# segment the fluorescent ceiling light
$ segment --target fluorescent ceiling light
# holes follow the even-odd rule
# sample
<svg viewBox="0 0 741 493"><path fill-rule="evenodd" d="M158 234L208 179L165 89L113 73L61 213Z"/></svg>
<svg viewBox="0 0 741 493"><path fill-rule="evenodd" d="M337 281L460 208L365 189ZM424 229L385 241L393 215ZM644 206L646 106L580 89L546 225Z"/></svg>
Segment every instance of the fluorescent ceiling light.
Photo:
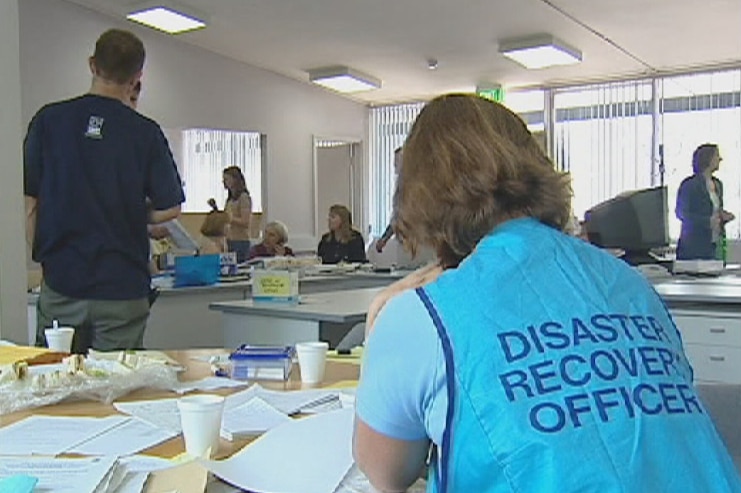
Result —
<svg viewBox="0 0 741 493"><path fill-rule="evenodd" d="M199 16L186 13L179 7L171 7L164 5L151 5L153 6L132 12L127 15L128 19L158 30L171 34L177 34L202 28L206 26L205 21L201 20Z"/></svg>
<svg viewBox="0 0 741 493"><path fill-rule="evenodd" d="M315 83L339 92L350 93L365 91L381 88L381 81L376 78L345 66L333 66L309 70L309 77L311 82Z"/></svg>
<svg viewBox="0 0 741 493"><path fill-rule="evenodd" d="M539 69L554 66L575 64L582 61L582 52L550 35L540 35L534 37L519 39L505 40L499 43L499 52L503 55L530 69Z"/></svg>

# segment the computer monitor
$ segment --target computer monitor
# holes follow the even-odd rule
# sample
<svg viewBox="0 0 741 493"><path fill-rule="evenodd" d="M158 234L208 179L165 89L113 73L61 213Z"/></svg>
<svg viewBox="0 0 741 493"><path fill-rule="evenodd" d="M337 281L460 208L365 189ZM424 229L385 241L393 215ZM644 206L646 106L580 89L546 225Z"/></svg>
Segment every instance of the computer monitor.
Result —
<svg viewBox="0 0 741 493"><path fill-rule="evenodd" d="M585 224L588 240L599 247L621 249L625 251L624 260L633 265L648 263L656 263L657 259L649 255L649 249L663 247L669 245L667 191L667 187L657 187L626 192L595 206L585 213Z"/></svg>

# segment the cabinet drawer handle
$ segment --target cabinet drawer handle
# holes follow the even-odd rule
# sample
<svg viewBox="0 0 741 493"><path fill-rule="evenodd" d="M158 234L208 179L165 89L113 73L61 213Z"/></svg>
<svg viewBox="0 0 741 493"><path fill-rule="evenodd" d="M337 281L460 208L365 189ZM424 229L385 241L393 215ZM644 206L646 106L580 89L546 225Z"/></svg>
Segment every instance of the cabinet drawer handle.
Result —
<svg viewBox="0 0 741 493"><path fill-rule="evenodd" d="M725 357L723 356L710 356L709 359L714 362L723 362L725 361Z"/></svg>
<svg viewBox="0 0 741 493"><path fill-rule="evenodd" d="M722 328L711 328L710 331L710 333L717 334L722 334L726 333L726 329Z"/></svg>

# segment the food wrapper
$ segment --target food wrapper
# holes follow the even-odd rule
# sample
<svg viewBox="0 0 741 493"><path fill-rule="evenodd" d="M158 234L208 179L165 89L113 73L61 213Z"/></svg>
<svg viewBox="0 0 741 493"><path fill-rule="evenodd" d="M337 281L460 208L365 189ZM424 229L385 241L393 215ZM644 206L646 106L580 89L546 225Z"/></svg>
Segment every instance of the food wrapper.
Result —
<svg viewBox="0 0 741 493"><path fill-rule="evenodd" d="M0 366L0 416L18 411L57 403L66 399L100 401L108 404L120 397L140 388L153 388L167 390L173 390L178 384L177 369L160 361L122 352L117 360L111 360L87 358L81 355L73 355L58 364L28 366L24 363Z"/></svg>
<svg viewBox="0 0 741 493"><path fill-rule="evenodd" d="M360 471L356 464L353 465L337 488L333 493L372 493L376 492L365 475ZM425 493L426 489L426 482L422 479L420 479L405 492L410 493Z"/></svg>

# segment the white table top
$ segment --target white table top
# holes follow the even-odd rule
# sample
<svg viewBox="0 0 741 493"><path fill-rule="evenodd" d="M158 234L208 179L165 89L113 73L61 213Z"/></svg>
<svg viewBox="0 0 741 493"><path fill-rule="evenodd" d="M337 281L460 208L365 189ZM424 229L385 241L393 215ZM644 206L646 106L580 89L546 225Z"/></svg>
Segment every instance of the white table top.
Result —
<svg viewBox="0 0 741 493"><path fill-rule="evenodd" d="M241 314L252 314L295 319L338 322L363 321L370 303L382 288L361 289L336 291L302 296L299 304L295 305L267 302L255 302L251 300L212 303L209 307L213 310ZM671 279L655 284L655 288L665 301L672 304L698 304L728 305L741 304L741 278L700 278L698 279Z"/></svg>
<svg viewBox="0 0 741 493"><path fill-rule="evenodd" d="M365 320L370 303L383 288L367 288L363 289L336 291L306 295L301 295L299 304L294 304L248 300L211 303L208 308L221 312L247 315L258 315L301 320L323 321L340 323L357 322Z"/></svg>
<svg viewBox="0 0 741 493"><path fill-rule="evenodd" d="M736 304L741 304L741 279L735 278L700 278L696 279L673 279L659 283L654 286L659 295L668 303L697 303L721 305Z"/></svg>

